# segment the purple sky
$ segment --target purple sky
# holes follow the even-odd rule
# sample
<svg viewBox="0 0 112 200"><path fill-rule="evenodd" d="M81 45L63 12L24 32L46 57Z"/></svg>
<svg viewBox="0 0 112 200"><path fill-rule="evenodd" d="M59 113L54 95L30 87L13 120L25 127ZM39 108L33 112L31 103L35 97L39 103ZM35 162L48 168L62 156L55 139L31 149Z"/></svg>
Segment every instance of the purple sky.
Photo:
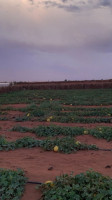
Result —
<svg viewBox="0 0 112 200"><path fill-rule="evenodd" d="M73 80L80 80L103 79L112 79L112 0L7 0L0 0L0 81L44 81Z"/></svg>

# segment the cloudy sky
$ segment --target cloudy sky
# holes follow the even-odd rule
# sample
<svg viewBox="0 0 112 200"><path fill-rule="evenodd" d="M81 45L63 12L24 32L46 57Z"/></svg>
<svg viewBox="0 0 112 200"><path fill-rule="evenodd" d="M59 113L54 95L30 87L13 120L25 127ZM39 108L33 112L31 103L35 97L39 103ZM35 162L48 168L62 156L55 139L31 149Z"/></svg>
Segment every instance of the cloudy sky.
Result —
<svg viewBox="0 0 112 200"><path fill-rule="evenodd" d="M110 79L112 78L112 0L0 0L0 81L44 81L73 80Z"/></svg>

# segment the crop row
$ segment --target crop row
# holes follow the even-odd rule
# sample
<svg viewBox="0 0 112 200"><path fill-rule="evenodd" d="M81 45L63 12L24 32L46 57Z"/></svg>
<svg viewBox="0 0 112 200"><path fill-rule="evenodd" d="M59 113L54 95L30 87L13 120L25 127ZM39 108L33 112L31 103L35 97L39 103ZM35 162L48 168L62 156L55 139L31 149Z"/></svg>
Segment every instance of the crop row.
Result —
<svg viewBox="0 0 112 200"><path fill-rule="evenodd" d="M42 184L38 187L35 188L39 190L43 193L42 194L41 200L47 200L51 199L53 200L57 199L62 200L75 200L73 199L82 200L88 200L86 199L93 200L99 200L99 199L103 200L107 200L111 199L112 195L112 180L110 177L104 176L101 174L92 170L90 170L83 173L81 173L77 175L73 175L73 173L69 174L71 175L65 174L55 177L57 178L53 181L48 181ZM3 200L20 200L21 196L22 196L24 191L24 187L28 180L25 176L24 172L20 169L16 170L17 171L12 170L0 169L0 199Z"/></svg>
<svg viewBox="0 0 112 200"><path fill-rule="evenodd" d="M64 113L58 115L58 112L56 117L56 115L48 115L50 114L43 116L44 115L42 111L35 111L37 112L29 113L28 113L24 115L13 116L13 117L9 115L8 117L8 115L4 116L1 115L0 117L0 121L4 121L11 120L18 122L27 121L33 121L48 122L52 122L69 123L112 123L112 117L108 116L102 117L101 116L95 117L96 116L92 117L84 117L75 115L71 113L68 113L64 115Z"/></svg>
<svg viewBox="0 0 112 200"><path fill-rule="evenodd" d="M112 107L108 108L103 107L93 108L75 107L65 107L58 103L59 102L53 101L55 102L44 102L37 106L36 104L31 104L27 106L24 108L19 108L19 109L8 106L4 108L1 107L0 110L0 115L6 115L9 113L6 111L14 110L18 110L26 113L30 113L30 115L35 116L46 116L48 114L52 114L58 116L68 115L83 116L112 116Z"/></svg>
<svg viewBox="0 0 112 200"><path fill-rule="evenodd" d="M28 113L24 115L13 116L13 117L9 115L10 116L6 115L7 116L3 115L0 116L0 120L3 121L12 120L17 122L28 121L33 121L48 122L52 122L69 123L112 123L112 116L104 116L106 117L98 116L99 117L94 116L90 117L86 116L77 116L76 114L72 113L52 113L51 115L48 113L45 114L47 115L44 115L44 111L35 111L37 112L33 111L35 112Z"/></svg>
<svg viewBox="0 0 112 200"><path fill-rule="evenodd" d="M51 112L49 113L56 111L54 114L57 115L66 115L70 112L71 115L82 116L106 116L104 115L111 116L112 114L112 107L108 108L103 107L93 108L76 107L66 107L62 106L59 102L53 101L51 102L44 102L37 106L36 104L31 104L24 108L17 109L20 111L25 112L30 112L31 115L32 113L32 115L37 113L37 117L38 115L38 113L41 112L44 114L42 115L46 115L46 112ZM66 112L67 110L68 112Z"/></svg>
<svg viewBox="0 0 112 200"><path fill-rule="evenodd" d="M56 180L52 183L47 184L43 184L38 188L42 190L43 195L41 199L42 200L48 200L50 199L55 200L59 199L57 200L111 200L112 198L112 179L108 177L106 177L99 173L91 170L92 171L86 171L85 173L81 173L75 176L72 174L69 175L67 174L62 175L58 177L56 177Z"/></svg>
<svg viewBox="0 0 112 200"><path fill-rule="evenodd" d="M75 105L107 105L112 104L112 90L110 89L98 89L90 90L92 89L89 89L85 90L23 90L15 92L14 91L9 93L0 94L0 104L5 104L24 103L37 103L35 104L48 100L52 101L53 100L58 100L61 104L70 105L70 104Z"/></svg>
<svg viewBox="0 0 112 200"><path fill-rule="evenodd" d="M43 148L45 150L49 151L53 151L54 147L57 146L58 146L58 150L59 152L70 153L75 152L79 150L98 150L98 146L97 148L96 145L91 145L83 144L79 142L74 140L74 138L70 137L59 138L53 139L48 139L50 138L43 140L37 140L33 138L29 137L25 137L21 139L19 139L13 142L8 142L2 135L0 138L0 150L3 151L14 150L14 149L26 147L26 148L39 147Z"/></svg>
<svg viewBox="0 0 112 200"><path fill-rule="evenodd" d="M20 169L19 169L16 171L8 170L4 169L0 169L0 200L19 200L23 194L24 190L24 187L26 183L27 179L24 175L24 172Z"/></svg>
<svg viewBox="0 0 112 200"><path fill-rule="evenodd" d="M25 121L34 121L47 122L45 121L49 122L53 122L68 123L112 123L112 117L96 117L98 118L94 117L90 118L91 117L85 118L87 117L80 117L72 115L62 116L44 116L46 117L40 116L42 113L41 114L39 111L38 116L35 117L29 114L23 116L19 116L14 119L14 121L20 122Z"/></svg>
<svg viewBox="0 0 112 200"><path fill-rule="evenodd" d="M98 127L91 129L87 129L80 127L66 127L60 126L53 125L49 126L40 126L32 128L25 127L19 126L15 126L10 130L12 131L16 131L24 133L25 132L30 132L36 134L36 135L41 137L44 136L48 136L46 137L53 136L63 135L66 136L75 136L79 135L88 134L98 138L106 139L108 141L112 140L112 128L110 127Z"/></svg>
<svg viewBox="0 0 112 200"><path fill-rule="evenodd" d="M69 174L64 174L56 177L54 181L48 181L44 183L37 187L36 185L36 189L42 192L41 200L50 200L48 199L57 200L55 199L64 200L83 200L99 200L99 199L103 200L107 200L111 199L112 195L112 180L110 177L104 176L101 174L92 170L90 170L83 173L81 173L77 175L73 175L73 173ZM28 179L25 176L24 172L20 169L16 170L17 171L12 170L0 169L0 199L3 200L20 200L22 195L23 195L24 189L25 184L26 184Z"/></svg>

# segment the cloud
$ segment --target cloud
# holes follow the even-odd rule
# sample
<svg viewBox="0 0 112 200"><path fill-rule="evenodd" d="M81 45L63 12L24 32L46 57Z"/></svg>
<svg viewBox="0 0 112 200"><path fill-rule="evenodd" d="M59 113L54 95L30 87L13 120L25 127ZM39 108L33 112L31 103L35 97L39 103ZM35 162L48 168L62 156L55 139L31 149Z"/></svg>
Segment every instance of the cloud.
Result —
<svg viewBox="0 0 112 200"><path fill-rule="evenodd" d="M45 5L47 7L55 7L63 9L70 12L74 12L87 9L89 10L91 9L95 9L105 7L111 7L112 5L112 0L90 0L92 1L88 0L90 1L86 0L88 1L82 0L83 1L79 0L76 1L72 0L64 0L56 1L58 0L52 1L53 0L49 0L47 1L42 1L41 3Z"/></svg>
<svg viewBox="0 0 112 200"><path fill-rule="evenodd" d="M63 6L61 7L70 12L80 11L80 7L73 5L69 5L67 6Z"/></svg>
<svg viewBox="0 0 112 200"><path fill-rule="evenodd" d="M112 6L112 0L74 0L76 1L72 0L45 0L37 1L37 2L33 0L27 0L30 2L30 6L32 3L32 5L37 7L38 6L43 5L47 8L54 7L61 9L63 9L69 12L74 12L86 10L86 11L89 10L100 9L98 8L103 9L101 8L106 7L111 8Z"/></svg>
<svg viewBox="0 0 112 200"><path fill-rule="evenodd" d="M109 7L112 6L112 0L100 0L99 5L102 6L106 7L109 6Z"/></svg>
<svg viewBox="0 0 112 200"><path fill-rule="evenodd" d="M98 52L111 53L112 53L112 36L109 36L111 37L107 37L102 39L98 39L92 40L90 43L89 41L87 45L88 47L87 48L94 50Z"/></svg>
<svg viewBox="0 0 112 200"><path fill-rule="evenodd" d="M79 5L75 3L76 4L72 3L71 3L67 0L60 0L62 1L57 3L57 1L43 1L42 4L43 4L47 7L55 7L66 10L67 11L71 12L80 11L80 9L81 9Z"/></svg>
<svg viewBox="0 0 112 200"><path fill-rule="evenodd" d="M62 53L74 51L75 52L85 48L97 51L98 52L112 52L112 39L110 35L112 35L112 27L111 14L108 9L104 8L100 10L96 9L97 10L87 13L88 12L81 13L75 16L71 15L66 12L58 12L59 9L50 9L50 12L45 8L47 14L42 16L40 19L40 22L38 22L37 11L35 11L35 15L30 15L27 21L27 16L23 16L23 20L21 22L22 16L17 19L10 17L11 15L8 16L7 21L7 27L4 23L6 19L4 17L3 24L0 35L1 40L4 39L10 39L6 43L10 41L19 46L19 45L27 48L28 49L34 49L35 51L53 53L64 52ZM77 6L75 6L74 0L68 0L62 4L62 0L57 0L52 1L48 0L49 1L44 1L49 7L52 3L53 6L61 8L62 7L68 11L73 12L81 10L78 6L83 4L86 6L95 2L95 6L100 1L100 7L103 0L99 0L101 1L96 0L82 1L75 0ZM74 3L74 7L72 4L70 3ZM14 30L11 28L14 27ZM41 9L40 12L41 14Z"/></svg>
<svg viewBox="0 0 112 200"><path fill-rule="evenodd" d="M29 0L29 2L33 5L34 4L34 0Z"/></svg>
<svg viewBox="0 0 112 200"><path fill-rule="evenodd" d="M66 54L70 55L83 53L86 49L86 52L92 51L90 52L106 53L104 54L112 53L112 33L111 31L109 35L105 34L97 37L91 38L89 34L87 38L86 37L82 45L76 45L75 43L65 44L66 43L58 44L39 44L29 43L24 41L8 40L0 40L0 56L2 60L2 55L3 49L6 54L7 57L8 55L7 51L4 50L8 49L11 49L15 51L15 49L22 49L23 53L24 54L27 50L27 54L31 55L31 54L35 53L33 54L45 53L54 55L59 54Z"/></svg>
<svg viewBox="0 0 112 200"><path fill-rule="evenodd" d="M64 3L68 1L69 0L60 0Z"/></svg>

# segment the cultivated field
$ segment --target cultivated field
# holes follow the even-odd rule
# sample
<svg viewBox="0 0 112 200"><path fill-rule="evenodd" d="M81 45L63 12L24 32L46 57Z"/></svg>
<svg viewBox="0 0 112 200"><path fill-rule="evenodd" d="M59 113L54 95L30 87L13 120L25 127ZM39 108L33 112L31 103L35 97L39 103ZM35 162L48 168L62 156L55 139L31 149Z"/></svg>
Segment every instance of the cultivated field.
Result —
<svg viewBox="0 0 112 200"><path fill-rule="evenodd" d="M105 200L112 199L112 180L108 178L104 178L102 175L112 177L112 96L112 89L95 89L77 90L23 90L0 94L0 169L1 167L0 174L1 178L0 183L0 200L31 200L39 200L40 198L44 200L93 200ZM49 180L54 181L43 185L37 190L35 182L44 183ZM27 181L31 181L34 183L27 183ZM61 175L56 181L55 178ZM84 173L88 171L87 174L82 174L79 173ZM102 173L98 175L96 172ZM79 176L74 176L78 174L80 174ZM8 171L5 169L11 169ZM71 175L72 171L74 175Z"/></svg>

